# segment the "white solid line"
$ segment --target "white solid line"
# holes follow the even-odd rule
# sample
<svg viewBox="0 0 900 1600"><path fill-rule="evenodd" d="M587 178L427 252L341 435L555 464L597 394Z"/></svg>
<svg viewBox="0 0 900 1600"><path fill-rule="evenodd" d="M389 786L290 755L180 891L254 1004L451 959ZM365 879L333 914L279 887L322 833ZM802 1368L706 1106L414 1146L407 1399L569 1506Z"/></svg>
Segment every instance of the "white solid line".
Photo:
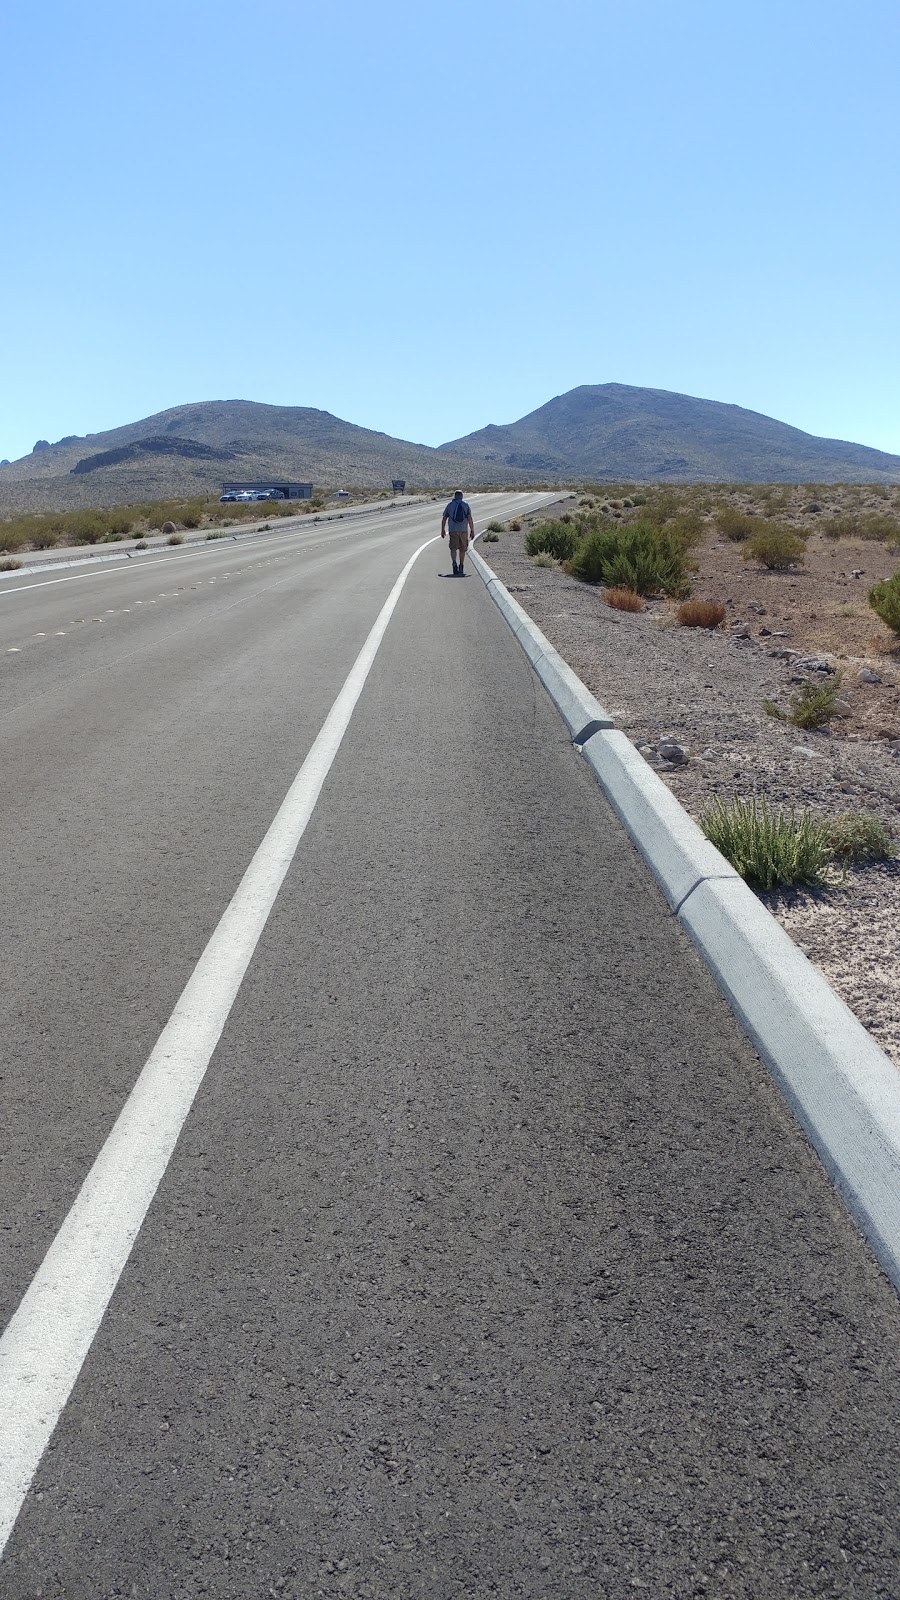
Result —
<svg viewBox="0 0 900 1600"><path fill-rule="evenodd" d="M298 774L211 937L99 1155L0 1342L0 1555L5 1547L37 1467L79 1373L173 1151L266 922L331 767L403 587L417 557L434 539L427 539L410 557L393 587Z"/></svg>

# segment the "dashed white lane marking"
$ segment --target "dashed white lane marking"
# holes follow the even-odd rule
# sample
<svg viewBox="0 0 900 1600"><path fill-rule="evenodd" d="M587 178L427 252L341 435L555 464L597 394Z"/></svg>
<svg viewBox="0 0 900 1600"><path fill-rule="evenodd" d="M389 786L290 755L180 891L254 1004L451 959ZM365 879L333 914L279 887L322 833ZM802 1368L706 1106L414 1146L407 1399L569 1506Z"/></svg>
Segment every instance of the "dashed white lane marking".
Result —
<svg viewBox="0 0 900 1600"><path fill-rule="evenodd" d="M419 553L436 540L428 539L408 558L299 772L204 951L57 1236L0 1341L0 1554L4 1549L35 1472L84 1361L178 1139L271 910L335 758L401 592Z"/></svg>

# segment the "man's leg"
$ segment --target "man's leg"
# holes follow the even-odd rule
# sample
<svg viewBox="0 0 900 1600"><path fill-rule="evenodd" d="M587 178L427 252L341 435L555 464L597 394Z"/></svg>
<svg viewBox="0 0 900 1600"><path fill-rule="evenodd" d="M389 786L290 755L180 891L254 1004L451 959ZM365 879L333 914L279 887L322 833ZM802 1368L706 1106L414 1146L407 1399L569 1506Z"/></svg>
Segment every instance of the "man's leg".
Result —
<svg viewBox="0 0 900 1600"><path fill-rule="evenodd" d="M463 565L465 556L468 546L468 536L467 534L460 537L457 557L460 575L464 575L464 570Z"/></svg>

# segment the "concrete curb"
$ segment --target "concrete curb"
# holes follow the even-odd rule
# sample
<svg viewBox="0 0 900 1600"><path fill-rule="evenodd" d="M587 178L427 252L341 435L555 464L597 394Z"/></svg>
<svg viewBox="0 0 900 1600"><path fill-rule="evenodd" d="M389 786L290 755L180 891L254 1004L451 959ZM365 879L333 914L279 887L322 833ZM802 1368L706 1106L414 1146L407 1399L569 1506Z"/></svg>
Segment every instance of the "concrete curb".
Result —
<svg viewBox="0 0 900 1600"><path fill-rule="evenodd" d="M791 1107L887 1275L900 1291L900 1074L860 1022L678 803L676 799L475 551L470 553L489 592L531 661L603 791Z"/></svg>

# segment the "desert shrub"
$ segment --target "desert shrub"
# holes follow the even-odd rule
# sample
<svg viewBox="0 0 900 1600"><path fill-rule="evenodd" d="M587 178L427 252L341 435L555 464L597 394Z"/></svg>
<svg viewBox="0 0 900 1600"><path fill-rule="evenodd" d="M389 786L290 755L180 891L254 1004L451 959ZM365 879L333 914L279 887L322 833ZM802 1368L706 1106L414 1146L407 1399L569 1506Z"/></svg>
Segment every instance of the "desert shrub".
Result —
<svg viewBox="0 0 900 1600"><path fill-rule="evenodd" d="M171 546L180 545L184 543L184 536L177 532L172 532L167 539L167 544Z"/></svg>
<svg viewBox="0 0 900 1600"><path fill-rule="evenodd" d="M496 519L492 519L488 524L488 531L494 533L499 533L507 531L507 526L503 521Z"/></svg>
<svg viewBox="0 0 900 1600"><path fill-rule="evenodd" d="M68 536L76 543L93 544L99 542L107 531L107 523L102 511L90 509L69 513L66 517Z"/></svg>
<svg viewBox="0 0 900 1600"><path fill-rule="evenodd" d="M740 542L750 538L759 528L759 520L754 514L740 511L729 506L716 510L715 516L717 527L724 536L733 541Z"/></svg>
<svg viewBox="0 0 900 1600"><path fill-rule="evenodd" d="M702 518L697 511L684 511L664 523L665 534L676 540L686 550L691 549L702 541L705 530Z"/></svg>
<svg viewBox="0 0 900 1600"><path fill-rule="evenodd" d="M211 540L220 539L226 537L224 531L220 530L210 530L206 536L206 540Z"/></svg>
<svg viewBox="0 0 900 1600"><path fill-rule="evenodd" d="M601 583L610 588L626 588L643 595L658 592L677 594L683 590L685 579L685 554L678 541L652 525L639 523L595 529L579 544L571 561L571 572L585 583Z"/></svg>
<svg viewBox="0 0 900 1600"><path fill-rule="evenodd" d="M701 812L699 820L704 833L743 878L763 890L802 884L809 886L821 885L833 857L826 824L805 812L798 817L795 812L773 811L764 798L717 800Z"/></svg>
<svg viewBox="0 0 900 1600"><path fill-rule="evenodd" d="M893 840L890 831L880 818L870 813L843 813L827 821L826 826L829 843L833 857L845 864L850 863L864 864L889 858L894 854Z"/></svg>
<svg viewBox="0 0 900 1600"><path fill-rule="evenodd" d="M499 537L498 533L487 530L482 536L482 543L488 543L499 542Z"/></svg>
<svg viewBox="0 0 900 1600"><path fill-rule="evenodd" d="M858 536L864 539L887 543L892 545L900 543L900 520L888 513L873 512L859 518Z"/></svg>
<svg viewBox="0 0 900 1600"><path fill-rule="evenodd" d="M629 588L614 587L605 589L602 597L606 605L618 610L631 613L641 612L644 608L644 600L641 595Z"/></svg>
<svg viewBox="0 0 900 1600"><path fill-rule="evenodd" d="M824 519L819 525L820 530L824 537L833 540L848 537L853 537L857 534L859 521L858 517L846 514L837 514Z"/></svg>
<svg viewBox="0 0 900 1600"><path fill-rule="evenodd" d="M556 558L552 556L549 552L544 551L531 558L532 564L537 567L548 568L557 567L559 564Z"/></svg>
<svg viewBox="0 0 900 1600"><path fill-rule="evenodd" d="M509 524L511 531L521 531L522 527L522 522L518 519L513 519Z"/></svg>
<svg viewBox="0 0 900 1600"><path fill-rule="evenodd" d="M11 571L20 569L23 565L21 561L11 556L0 557L0 571Z"/></svg>
<svg viewBox="0 0 900 1600"><path fill-rule="evenodd" d="M879 617L893 632L900 635L900 568L891 578L877 583L868 593L868 603Z"/></svg>
<svg viewBox="0 0 900 1600"><path fill-rule="evenodd" d="M61 518L54 519L42 518L35 526L31 532L29 542L33 544L36 549L47 549L55 547L64 538L65 530Z"/></svg>
<svg viewBox="0 0 900 1600"><path fill-rule="evenodd" d="M790 529L773 523L758 524L756 531L745 542L743 554L745 560L756 560L770 570L785 570L803 563L805 556L804 540Z"/></svg>
<svg viewBox="0 0 900 1600"><path fill-rule="evenodd" d="M545 552L560 560L569 560L573 557L578 546L578 530L572 525L557 521L548 520L535 524L527 533L525 543L526 553L531 557Z"/></svg>
<svg viewBox="0 0 900 1600"><path fill-rule="evenodd" d="M13 551L21 548L31 542L29 533L26 526L26 519L16 518L0 524L0 551Z"/></svg>
<svg viewBox="0 0 900 1600"><path fill-rule="evenodd" d="M677 615L679 625L687 627L712 629L718 627L724 621L726 610L725 604L700 600L690 600L680 606Z"/></svg>
<svg viewBox="0 0 900 1600"><path fill-rule="evenodd" d="M195 529L202 525L204 507L203 502L187 503L183 510L180 519L184 528Z"/></svg>
<svg viewBox="0 0 900 1600"><path fill-rule="evenodd" d="M839 697L842 676L838 673L826 683L820 684L809 681L803 684L798 694L793 697L787 719L796 727L804 729L817 728L827 723L834 714L835 704Z"/></svg>

